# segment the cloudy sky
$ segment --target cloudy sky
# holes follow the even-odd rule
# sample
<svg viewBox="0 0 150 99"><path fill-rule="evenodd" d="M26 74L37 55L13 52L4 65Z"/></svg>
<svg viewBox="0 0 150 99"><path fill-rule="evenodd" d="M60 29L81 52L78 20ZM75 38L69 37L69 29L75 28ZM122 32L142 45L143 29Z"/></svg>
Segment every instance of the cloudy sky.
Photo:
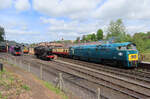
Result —
<svg viewBox="0 0 150 99"><path fill-rule="evenodd" d="M115 20L119 18L123 19L123 21L126 27L129 34L132 34L136 32L143 32L150 31L150 0L0 0L0 25L4 27L6 32L6 38L9 40L14 40L18 42L22 42L31 43L36 42L47 41L60 40L61 38L73 40L77 37L86 34L95 32L100 28L104 30L105 31L108 25L111 20Z"/></svg>

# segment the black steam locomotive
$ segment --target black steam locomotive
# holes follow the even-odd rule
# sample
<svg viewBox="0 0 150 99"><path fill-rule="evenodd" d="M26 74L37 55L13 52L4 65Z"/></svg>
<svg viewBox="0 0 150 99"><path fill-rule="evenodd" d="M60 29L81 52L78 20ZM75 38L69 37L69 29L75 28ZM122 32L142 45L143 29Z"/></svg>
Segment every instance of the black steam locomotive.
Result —
<svg viewBox="0 0 150 99"><path fill-rule="evenodd" d="M36 57L44 60L52 60L57 58L57 56L53 54L52 53L52 49L48 47L43 46L39 46L34 48L34 53Z"/></svg>

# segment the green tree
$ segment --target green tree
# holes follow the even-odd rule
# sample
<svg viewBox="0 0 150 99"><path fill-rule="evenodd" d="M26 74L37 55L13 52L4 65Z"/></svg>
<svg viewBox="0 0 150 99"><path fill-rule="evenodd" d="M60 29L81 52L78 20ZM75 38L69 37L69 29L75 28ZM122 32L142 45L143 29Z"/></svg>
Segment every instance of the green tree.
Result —
<svg viewBox="0 0 150 99"><path fill-rule="evenodd" d="M144 37L145 39L145 34L143 33L135 33L133 37L133 38L132 42L136 44L137 49L141 52L145 52L144 51L146 48L146 43Z"/></svg>
<svg viewBox="0 0 150 99"><path fill-rule="evenodd" d="M5 33L4 28L0 26L0 41L4 41L4 37Z"/></svg>
<svg viewBox="0 0 150 99"><path fill-rule="evenodd" d="M81 42L82 40L82 42L86 42L86 35L83 35L82 38Z"/></svg>
<svg viewBox="0 0 150 99"><path fill-rule="evenodd" d="M101 29L100 28L97 32L96 37L97 35L97 40L102 40L103 38L103 30Z"/></svg>
<svg viewBox="0 0 150 99"><path fill-rule="evenodd" d="M119 39L118 38L116 42L122 42L126 41L126 35L127 37L126 32L126 30L124 25L121 19L118 19L118 20L114 22L115 21L111 21L107 29L107 39L113 37L118 37Z"/></svg>
<svg viewBox="0 0 150 99"><path fill-rule="evenodd" d="M94 32L91 36L91 40L93 41L96 41L96 36Z"/></svg>
<svg viewBox="0 0 150 99"><path fill-rule="evenodd" d="M125 37L125 40L123 41L128 42L132 42L133 38L132 39L131 35L127 34Z"/></svg>
<svg viewBox="0 0 150 99"><path fill-rule="evenodd" d="M77 37L75 41L75 43L79 43L80 41L80 37Z"/></svg>
<svg viewBox="0 0 150 99"><path fill-rule="evenodd" d="M88 41L92 41L92 34L88 34L86 37L87 42Z"/></svg>

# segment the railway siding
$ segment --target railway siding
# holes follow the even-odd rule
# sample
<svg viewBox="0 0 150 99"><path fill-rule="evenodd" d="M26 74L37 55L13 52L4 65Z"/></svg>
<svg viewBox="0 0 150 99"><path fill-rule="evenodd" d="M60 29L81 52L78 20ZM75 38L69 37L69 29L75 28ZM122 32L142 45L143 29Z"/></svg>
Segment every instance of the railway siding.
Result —
<svg viewBox="0 0 150 99"><path fill-rule="evenodd" d="M59 68L57 67L56 68L59 70L63 71L63 72L69 72L70 74L73 74L80 77L89 80L89 78L87 78L87 75L82 76L78 74L76 71L71 71L71 70L69 70L68 68L64 70L63 70L67 66L66 64L63 65L63 64L58 63L59 65L58 66L59 66ZM137 95L138 96L138 98L140 97L141 98L142 97L145 97L141 95ZM47 65L47 64L45 64L45 62L42 61L43 65ZM97 82L94 81L95 79L89 81L91 81L93 82L94 81L96 84ZM133 91L131 95L136 97L135 95L133 95ZM88 74L88 76L90 76L90 74L89 73L86 73L86 74ZM52 64L52 62L49 62L49 64ZM72 67L69 64L68 67ZM108 85L103 84L104 85L108 87ZM114 88L116 90L120 91L120 90ZM122 91L122 92L127 93L125 91ZM94 76L91 76L93 78ZM81 74L82 72L80 72ZM149 97L149 95L147 97ZM40 63L39 63L40 64ZM63 67L62 66L63 66ZM70 71L71 71L71 72ZM85 73L84 73L85 74ZM97 79L96 79L97 80ZM99 83L100 84L100 83ZM101 84L102 85L102 84ZM130 91L131 92L131 91ZM128 94L129 94L129 93ZM142 93L141 93L142 94ZM144 94L143 94L144 95Z"/></svg>
<svg viewBox="0 0 150 99"><path fill-rule="evenodd" d="M148 96L143 95L139 94L136 92L128 90L129 89L120 88L121 86L114 85L112 82L108 82L103 80L98 79L98 78L93 76L88 73L84 73L80 71L81 72L75 71L72 69L71 70L67 68L65 68L66 66L66 64L63 65L62 63L60 66L60 64L56 67L52 67L60 71L70 73L68 74L75 75L76 76L87 80L87 82L91 82L105 87L108 88L112 89L118 92L120 92L127 95L131 97L138 98L147 98ZM44 63L43 65L48 65ZM106 96L110 98L112 97ZM52 64L51 62L50 64Z"/></svg>
<svg viewBox="0 0 150 99"><path fill-rule="evenodd" d="M117 91L133 97L136 98L144 99L148 97L150 97L150 89L149 84L146 84L141 82L137 82L136 80L124 78L125 77L120 77L120 75L112 74L111 72L107 73L102 71L90 68L84 67L85 66L75 64L62 61L58 60L53 61L49 62L47 62L40 60L32 58L28 59L30 57L26 56L28 57L24 57L23 60L28 60L25 62L32 62L36 64L40 64L47 67L47 69L49 69L48 67L50 67L62 72L67 73L69 73L71 76L72 74L74 75L84 79L90 82L101 85L106 87ZM57 66L52 66L55 64L57 64ZM123 84L120 84L121 83Z"/></svg>
<svg viewBox="0 0 150 99"><path fill-rule="evenodd" d="M74 60L66 58L62 58L60 57L57 59L64 61L75 64L80 65L94 69L103 71L108 72L112 74L112 73L118 75L116 76L121 76L129 78L136 80L140 81L138 82L143 82L143 80L146 84L146 81L149 85L150 81L150 72L148 72L141 70L142 67L135 69L137 68L129 70L128 70L117 68L112 67L108 66L106 66L99 64L91 63L83 61L78 60Z"/></svg>
<svg viewBox="0 0 150 99"><path fill-rule="evenodd" d="M124 81L136 84L146 88L149 88L150 90L150 84L144 84L137 82L133 80L127 81L130 79L126 79L126 78L115 75L101 71L96 70L91 68L84 67L79 65L66 62L60 60L56 60L54 61L59 62L73 66L78 67L78 68L90 71L97 73L102 74L106 76L110 76L110 77L118 79Z"/></svg>
<svg viewBox="0 0 150 99"><path fill-rule="evenodd" d="M142 93L143 93L144 90L144 94L147 94L145 95L150 96L150 84L148 85L143 84L135 81L131 79L130 80L122 77L120 77L116 75L110 74L105 72L99 71L89 68L85 67L75 64L64 62L59 60L55 60L56 62L60 62L65 64L72 65L69 67L72 68L71 66L73 66L77 67L76 69L83 71L81 72L86 72L90 74L92 74L93 71L94 75L93 73L94 78L96 76L100 79L101 79L115 83L121 86L127 86L125 87L129 86L128 87L128 89L137 90L137 92ZM127 84L125 83L128 83L128 85Z"/></svg>

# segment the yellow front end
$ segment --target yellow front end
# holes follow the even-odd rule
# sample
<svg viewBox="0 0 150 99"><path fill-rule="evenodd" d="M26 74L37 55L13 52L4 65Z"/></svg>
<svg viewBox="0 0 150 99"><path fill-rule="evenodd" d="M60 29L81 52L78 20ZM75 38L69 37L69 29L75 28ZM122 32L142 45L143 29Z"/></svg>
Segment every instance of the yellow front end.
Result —
<svg viewBox="0 0 150 99"><path fill-rule="evenodd" d="M129 54L128 59L129 57L129 61L138 61L138 54Z"/></svg>

